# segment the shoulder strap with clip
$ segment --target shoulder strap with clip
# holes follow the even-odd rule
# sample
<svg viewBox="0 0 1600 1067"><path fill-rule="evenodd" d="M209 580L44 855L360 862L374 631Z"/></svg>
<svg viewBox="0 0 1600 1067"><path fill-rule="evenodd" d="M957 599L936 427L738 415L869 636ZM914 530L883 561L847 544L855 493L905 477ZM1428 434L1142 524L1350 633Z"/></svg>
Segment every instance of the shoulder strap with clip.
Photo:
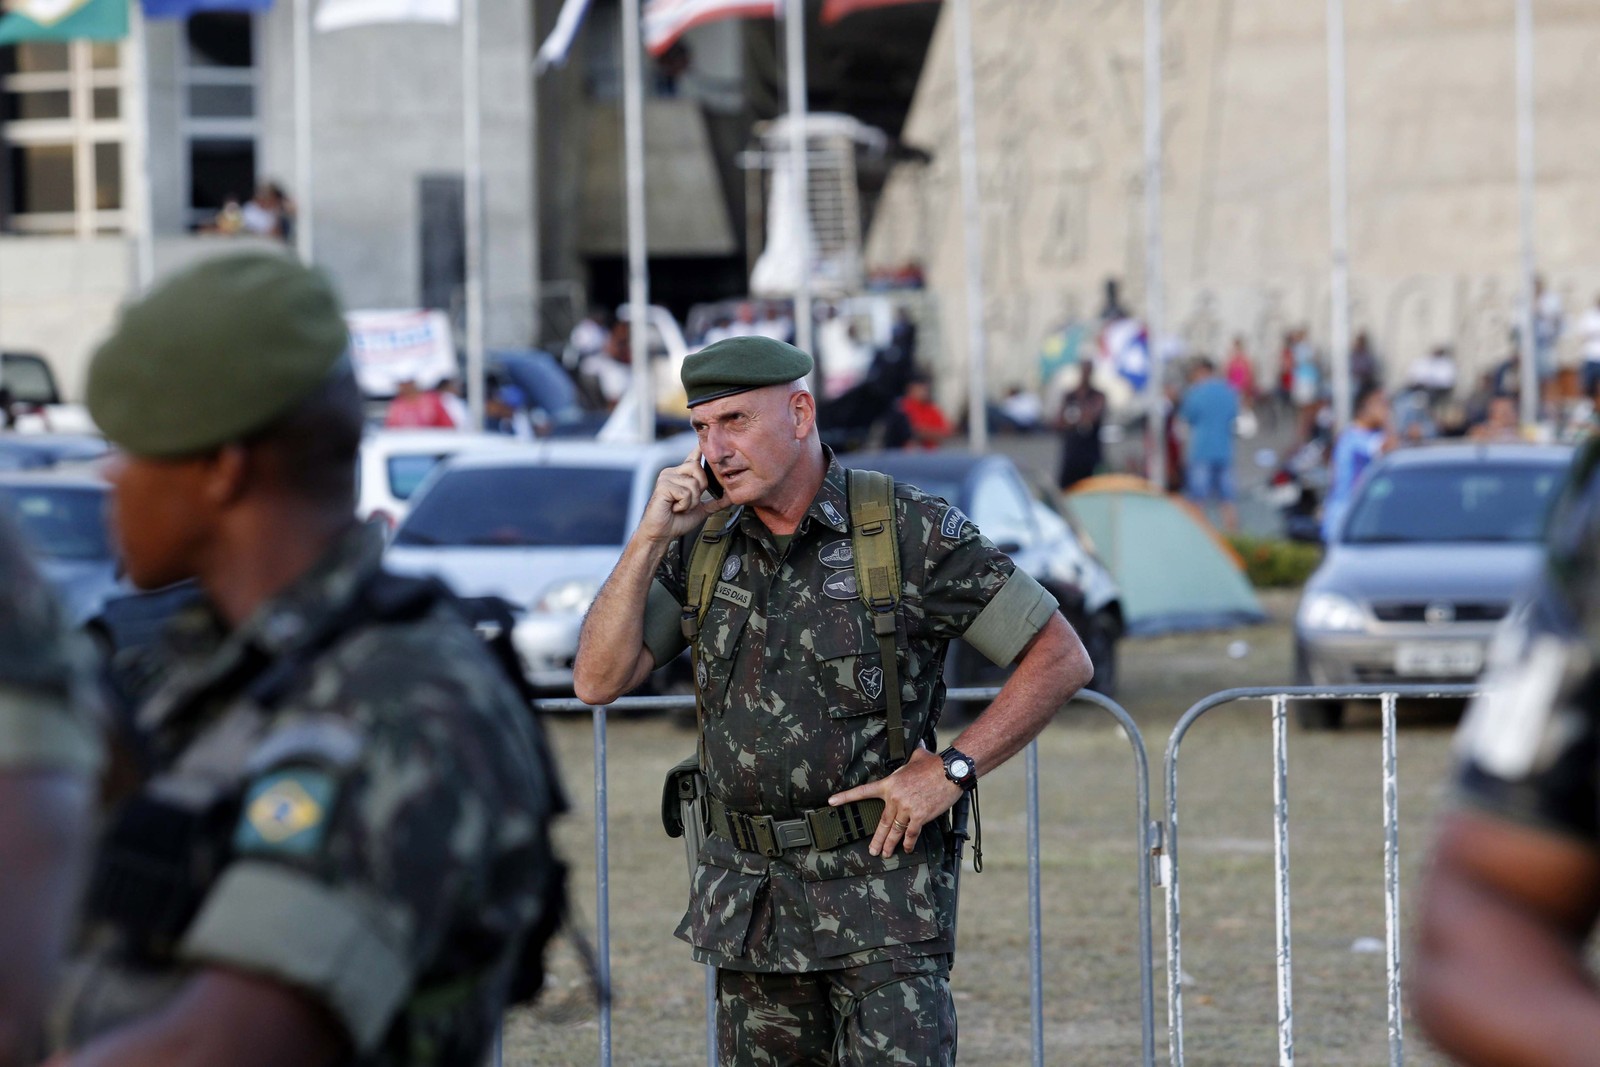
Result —
<svg viewBox="0 0 1600 1067"><path fill-rule="evenodd" d="M896 646L898 610L902 588L892 478L877 471L850 469L847 475L852 546L859 596L870 611L880 650L887 702L887 722L890 760L896 767L905 761L906 753Z"/></svg>

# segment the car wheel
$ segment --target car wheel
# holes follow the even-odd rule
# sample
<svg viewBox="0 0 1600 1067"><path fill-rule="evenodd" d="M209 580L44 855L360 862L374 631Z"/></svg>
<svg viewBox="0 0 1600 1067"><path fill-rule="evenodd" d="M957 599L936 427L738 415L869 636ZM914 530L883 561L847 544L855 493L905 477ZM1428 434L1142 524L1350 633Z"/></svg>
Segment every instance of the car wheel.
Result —
<svg viewBox="0 0 1600 1067"><path fill-rule="evenodd" d="M1108 611L1100 611L1089 620L1081 637L1094 669L1094 673L1088 688L1110 698L1115 698L1118 683L1116 643L1120 635L1120 627L1115 617Z"/></svg>
<svg viewBox="0 0 1600 1067"><path fill-rule="evenodd" d="M1302 729L1309 731L1331 731L1341 729L1344 723L1344 705L1341 701L1301 699L1294 702L1295 717ZM1297 685L1306 686L1317 684L1312 678L1307 655L1303 645L1296 641L1295 650L1295 681Z"/></svg>

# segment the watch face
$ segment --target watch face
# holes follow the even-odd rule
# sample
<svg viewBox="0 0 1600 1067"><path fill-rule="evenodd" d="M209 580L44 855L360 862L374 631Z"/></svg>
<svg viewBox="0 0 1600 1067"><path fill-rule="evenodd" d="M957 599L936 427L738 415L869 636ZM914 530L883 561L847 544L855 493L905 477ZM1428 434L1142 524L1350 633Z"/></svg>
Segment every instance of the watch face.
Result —
<svg viewBox="0 0 1600 1067"><path fill-rule="evenodd" d="M971 765L967 760L958 758L951 761L949 768L950 774L955 778L959 780L968 777L971 772Z"/></svg>

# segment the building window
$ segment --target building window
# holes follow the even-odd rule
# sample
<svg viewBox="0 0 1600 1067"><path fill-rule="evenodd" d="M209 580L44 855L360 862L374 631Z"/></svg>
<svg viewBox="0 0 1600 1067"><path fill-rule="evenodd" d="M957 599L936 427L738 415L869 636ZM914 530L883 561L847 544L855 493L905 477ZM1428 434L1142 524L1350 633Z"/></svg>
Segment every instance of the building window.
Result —
<svg viewBox="0 0 1600 1067"><path fill-rule="evenodd" d="M121 116L121 47L118 43L76 42L37 42L0 47L0 144L4 145L4 166L0 178L0 216L7 230L32 233L74 233L82 236L119 231L124 227L122 149L125 131Z"/></svg>
<svg viewBox="0 0 1600 1067"><path fill-rule="evenodd" d="M241 205L252 196L257 180L257 148L259 136L259 83L253 21L249 13L211 12L191 16L185 27L182 79L184 99L184 135L188 172L187 218L193 228L211 223L230 200Z"/></svg>

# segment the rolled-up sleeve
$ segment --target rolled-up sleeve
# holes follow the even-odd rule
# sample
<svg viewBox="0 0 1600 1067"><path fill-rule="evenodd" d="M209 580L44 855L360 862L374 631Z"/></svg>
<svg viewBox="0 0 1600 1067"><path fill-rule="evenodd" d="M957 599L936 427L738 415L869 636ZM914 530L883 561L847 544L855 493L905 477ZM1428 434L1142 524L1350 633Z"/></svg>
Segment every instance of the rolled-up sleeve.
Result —
<svg viewBox="0 0 1600 1067"><path fill-rule="evenodd" d="M74 706L69 696L57 690L0 684L0 770L61 770L84 775L93 775L101 764L102 752L101 740L92 716Z"/></svg>
<svg viewBox="0 0 1600 1067"><path fill-rule="evenodd" d="M1001 667L1011 664L1056 611L1058 606L1056 599L1031 576L1019 570L1014 570L1008 580L962 635L968 644Z"/></svg>
<svg viewBox="0 0 1600 1067"><path fill-rule="evenodd" d="M243 860L228 868L180 944L179 956L196 963L226 966L266 975L305 992L332 1011L360 1053L371 1051L381 1040L416 977L406 946L411 937L396 912L381 908L378 901L358 888L327 885L308 873L281 864Z"/></svg>

